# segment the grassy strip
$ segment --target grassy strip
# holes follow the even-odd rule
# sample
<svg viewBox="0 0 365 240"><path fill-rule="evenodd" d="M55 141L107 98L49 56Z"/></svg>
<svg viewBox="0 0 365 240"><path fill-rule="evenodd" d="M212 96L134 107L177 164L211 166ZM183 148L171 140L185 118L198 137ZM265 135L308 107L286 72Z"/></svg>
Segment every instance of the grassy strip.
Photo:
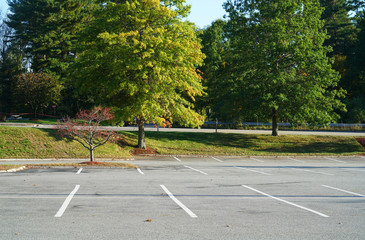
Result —
<svg viewBox="0 0 365 240"><path fill-rule="evenodd" d="M29 168L47 167L51 168L56 167L73 167L77 168L82 167L106 167L125 168L137 168L137 166L133 164L127 163L123 163L117 162L119 163L107 162L102 162L102 164L98 164L92 165L84 163L58 163L46 164L48 163L42 164L27 164L26 167Z"/></svg>
<svg viewBox="0 0 365 240"><path fill-rule="evenodd" d="M45 167L49 168L64 167L72 167L76 168L83 167L103 167L124 168L136 168L138 167L133 164L128 163L124 163L102 162L102 164L90 165L91 164L79 163L55 163L49 164L51 163L37 164L27 164L23 165L13 164L0 165L0 171L4 171L12 169L15 169L24 166L26 166L26 168L40 168Z"/></svg>
<svg viewBox="0 0 365 240"><path fill-rule="evenodd" d="M364 148L352 137L316 136L286 135L275 137L267 135L255 135L215 133L194 133L172 132L146 132L146 142L148 147L156 150L158 154L175 155L233 155L248 156L266 155L270 156L277 155L348 155L365 154ZM54 130L49 130L29 128L0 127L0 158L33 158L37 159L42 158L88 158L88 151L76 142L72 142L59 138ZM117 159L130 158L130 152L137 144L137 132L121 132L119 144L109 143L95 150L95 156L98 158L104 158Z"/></svg>
<svg viewBox="0 0 365 240"><path fill-rule="evenodd" d="M0 171L6 171L12 169L18 168L23 166L25 165L11 164L1 164L0 167Z"/></svg>
<svg viewBox="0 0 365 240"><path fill-rule="evenodd" d="M289 135L285 135L277 137L273 137L268 135L249 135L241 134L209 133L189 133L157 132L146 132L146 142L148 147L156 149L159 154L163 154L176 155L180 154L193 155L235 155L239 156L276 155L347 155L365 154L364 148L358 143L354 137L315 136ZM124 134L136 145L137 133L129 132Z"/></svg>

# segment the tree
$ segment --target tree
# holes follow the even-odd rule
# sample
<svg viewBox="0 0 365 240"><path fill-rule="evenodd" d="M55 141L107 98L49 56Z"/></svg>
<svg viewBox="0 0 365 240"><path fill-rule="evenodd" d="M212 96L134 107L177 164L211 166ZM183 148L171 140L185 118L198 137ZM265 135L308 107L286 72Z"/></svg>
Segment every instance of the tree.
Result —
<svg viewBox="0 0 365 240"><path fill-rule="evenodd" d="M6 22L9 27L14 29L13 40L17 43L21 43L21 47L31 65L29 65L34 72L47 72L57 77L64 77L68 65L75 57L75 36L77 32L81 30L85 23L92 18L90 11L95 5L95 0L8 0L9 8L8 20Z"/></svg>
<svg viewBox="0 0 365 240"><path fill-rule="evenodd" d="M61 87L58 83L56 79L45 73L24 73L16 76L15 81L14 94L13 99L15 100L19 107L24 106L31 111L36 117L37 113L52 104L56 104L60 98L60 93Z"/></svg>
<svg viewBox="0 0 365 240"><path fill-rule="evenodd" d="M357 29L359 30L358 37L355 47L353 49L353 54L349 56L348 60L348 64L349 72L346 76L344 84L348 92L348 97L347 99L349 112L344 115L344 119L348 121L355 122L365 122L365 61L364 63L365 55L365 14L363 11L357 18Z"/></svg>
<svg viewBox="0 0 365 240"><path fill-rule="evenodd" d="M225 29L227 22L222 20L216 20L209 26L201 31L199 36L202 40L202 52L205 54L204 65L199 68L203 75L203 84L206 89L207 95L200 98L198 102L202 109L205 108L211 117L222 119L232 119L232 111L231 104L232 90L228 81L227 81L225 69L226 62L225 60L227 51L229 48L229 40L227 40Z"/></svg>
<svg viewBox="0 0 365 240"><path fill-rule="evenodd" d="M331 68L331 63L326 55L329 51L328 47L323 47L323 43L326 38L321 19L322 11L318 1L308 0L281 0L277 1L263 0L228 0L225 4L225 8L229 15L229 22L230 28L228 33L231 40L231 52L230 67L231 76L240 93L242 110L240 114L257 114L272 118L272 136L278 136L278 120L287 121L297 125L306 122L313 124L325 124L335 120L339 117L333 110L344 109L344 105L338 99L344 95L344 91L336 88L339 77L338 73Z"/></svg>
<svg viewBox="0 0 365 240"><path fill-rule="evenodd" d="M115 117L111 112L111 108L103 108L100 106L98 106L89 111L85 110L80 110L77 114L75 119L64 119L64 123L59 123L56 128L59 135L68 139L77 141L85 148L89 151L90 157L90 162L94 162L94 150L99 147L107 143L111 138L115 132L102 129L100 124L104 121L113 119Z"/></svg>
<svg viewBox="0 0 365 240"><path fill-rule="evenodd" d="M167 119L170 123L174 120L183 125L197 126L203 123L204 118L193 109L193 105L190 101L195 101L195 96L204 94L200 76L196 69L202 62L204 56L201 51L201 46L196 36L195 29L191 23L182 21L182 18L187 16L190 7L184 5L185 0L160 1L156 0L126 0L124 1L102 1L101 7L95 14L95 19L86 29L80 37L77 61L73 64L71 72L71 80L79 91L94 95L100 102L117 107L116 117L124 121L131 121L136 117L139 131L138 142L138 148L146 148L144 136L144 124L150 122L160 124Z"/></svg>

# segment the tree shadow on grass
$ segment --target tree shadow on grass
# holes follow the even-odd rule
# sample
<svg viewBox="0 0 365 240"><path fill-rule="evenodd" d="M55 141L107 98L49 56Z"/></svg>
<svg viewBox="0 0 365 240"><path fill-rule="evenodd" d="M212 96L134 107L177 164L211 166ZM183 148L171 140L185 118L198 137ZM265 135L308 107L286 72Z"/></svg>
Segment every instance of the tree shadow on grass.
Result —
<svg viewBox="0 0 365 240"><path fill-rule="evenodd" d="M180 133L172 132L146 132L146 137L153 140L165 142L176 141L186 141L194 143L214 146L219 147L244 148L256 148L260 146L256 143L260 142L259 141L258 137L255 135L231 134L221 133L184 133L178 132Z"/></svg>
<svg viewBox="0 0 365 240"><path fill-rule="evenodd" d="M340 140L336 142L318 142L302 143L298 143L298 145L285 144L279 148L273 148L273 147L257 150L264 152L280 153L295 154L312 154L310 155L319 154L335 154L333 155L340 154L350 154L362 152L363 150L360 145L355 144L345 140Z"/></svg>

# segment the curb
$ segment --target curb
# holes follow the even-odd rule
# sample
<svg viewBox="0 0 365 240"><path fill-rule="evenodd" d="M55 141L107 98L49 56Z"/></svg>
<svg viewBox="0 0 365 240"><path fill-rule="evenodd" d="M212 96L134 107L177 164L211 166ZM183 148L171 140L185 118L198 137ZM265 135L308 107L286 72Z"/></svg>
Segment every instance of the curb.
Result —
<svg viewBox="0 0 365 240"><path fill-rule="evenodd" d="M22 166L22 167L10 169L8 170L1 170L0 173L5 173L3 172L7 173L5 172L10 173L20 171L26 169L26 166Z"/></svg>

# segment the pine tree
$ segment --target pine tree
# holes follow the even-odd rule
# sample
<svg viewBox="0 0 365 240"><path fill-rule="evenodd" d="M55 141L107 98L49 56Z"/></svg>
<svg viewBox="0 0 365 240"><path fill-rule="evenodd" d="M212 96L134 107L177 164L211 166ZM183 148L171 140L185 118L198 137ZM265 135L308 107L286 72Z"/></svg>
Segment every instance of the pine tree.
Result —
<svg viewBox="0 0 365 240"><path fill-rule="evenodd" d="M7 25L14 29L13 42L21 43L21 47L31 64L31 69L35 72L42 71L51 73L56 76L61 77L65 76L65 71L68 65L75 57L75 35L83 26L85 22L91 18L90 8L94 7L94 1L89 0L9 0L9 7L10 13L8 17Z"/></svg>

